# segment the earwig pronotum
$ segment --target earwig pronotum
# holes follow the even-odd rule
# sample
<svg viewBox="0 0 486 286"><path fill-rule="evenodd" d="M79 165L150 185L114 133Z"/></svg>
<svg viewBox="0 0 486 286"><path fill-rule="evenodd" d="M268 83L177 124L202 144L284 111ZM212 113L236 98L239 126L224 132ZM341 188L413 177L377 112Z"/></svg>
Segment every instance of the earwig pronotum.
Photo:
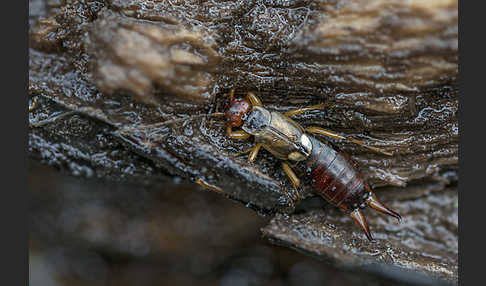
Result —
<svg viewBox="0 0 486 286"><path fill-rule="evenodd" d="M388 155L392 155L375 147L367 146L361 141L343 136L331 131L315 126L305 129L289 117L311 110L324 108L324 104L288 111L283 114L265 109L260 99L251 92L247 94L246 98L235 98L232 90L224 108L224 115L228 123L227 132L229 138L243 140L254 136L256 143L249 152L248 160L253 163L256 159L259 151L262 147L282 161L282 168L296 189L302 184L290 165L306 171L305 183L312 183L316 193L351 216L353 220L357 222L369 240L374 241L365 218L360 210L368 206L380 212L394 217L401 221L400 215L386 206L373 194L369 185L357 169L357 164L345 153L334 146L326 144L314 137L310 133L321 135L336 139L349 141L376 152ZM233 128L241 128L234 131Z"/></svg>

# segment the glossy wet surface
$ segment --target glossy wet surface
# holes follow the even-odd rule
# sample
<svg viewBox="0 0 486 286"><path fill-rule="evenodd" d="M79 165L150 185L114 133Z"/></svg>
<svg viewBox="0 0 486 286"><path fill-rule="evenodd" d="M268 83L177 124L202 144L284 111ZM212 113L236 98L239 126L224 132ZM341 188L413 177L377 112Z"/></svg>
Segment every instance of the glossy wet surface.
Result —
<svg viewBox="0 0 486 286"><path fill-rule="evenodd" d="M246 206L261 213L278 215L264 229L265 235L273 241L334 263L336 267L367 271L369 263L384 263L416 270L457 282L457 172L458 168L457 1L421 1L409 2L373 0L365 1L168 1L156 2L147 0L79 1L30 0L29 5L29 98L38 105L29 112L29 153L33 159L82 178L101 178L117 182L109 187L116 190L129 183L135 190L146 186L165 185L173 179L204 183L217 193L240 202L239 208ZM307 184L296 192L281 170L280 162L266 152L261 152L254 165L234 155L252 146L251 141L237 142L226 138L224 121L206 118L205 114L221 110L224 94L234 87L240 95L254 91L269 109L281 111L328 102L327 108L297 116L296 121L304 126L318 126L330 129L393 153L391 157L373 153L348 143L336 142L358 162L382 201L396 208L405 219L401 226L368 212L370 227L379 239L375 250L364 244L362 232L346 217L320 200L311 199L314 190ZM77 198L57 200L53 210L61 213L59 203L64 202L73 212L63 216L79 218L94 214L96 219L73 225L89 233L69 236L66 241L101 241L101 246L116 252L126 243L134 253L145 253L147 243L138 244L131 236L146 230L148 222L144 216L125 227L115 213L124 211L104 210L105 197L88 197L89 203L78 205ZM55 229L64 222L55 219L59 213L54 212L33 231L54 237L63 232ZM111 204L140 202L139 198L109 196ZM56 196L39 196L35 202L47 202ZM91 194L87 191L69 192L79 182L67 188L69 194ZM309 198L311 202L297 202L299 195ZM381 276L398 270L376 270ZM105 239L111 231L120 240ZM37 215L49 210L39 205ZM127 196L131 192L116 192ZM156 234L159 230L149 227Z"/></svg>

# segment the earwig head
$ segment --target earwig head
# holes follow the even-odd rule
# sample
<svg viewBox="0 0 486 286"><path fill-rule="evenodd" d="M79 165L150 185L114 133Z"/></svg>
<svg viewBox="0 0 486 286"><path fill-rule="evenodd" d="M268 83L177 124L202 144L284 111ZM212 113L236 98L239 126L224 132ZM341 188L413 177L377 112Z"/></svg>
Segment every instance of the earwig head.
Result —
<svg viewBox="0 0 486 286"><path fill-rule="evenodd" d="M252 107L251 103L247 99L241 98L233 98L231 96L225 104L224 109L224 113L227 120L231 127L240 127L243 125L246 115L251 111Z"/></svg>

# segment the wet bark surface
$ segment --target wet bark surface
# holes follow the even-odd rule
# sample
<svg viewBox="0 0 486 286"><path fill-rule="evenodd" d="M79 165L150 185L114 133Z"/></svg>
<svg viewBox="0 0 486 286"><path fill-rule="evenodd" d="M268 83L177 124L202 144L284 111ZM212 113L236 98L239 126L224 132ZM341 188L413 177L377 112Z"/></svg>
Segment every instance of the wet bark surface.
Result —
<svg viewBox="0 0 486 286"><path fill-rule="evenodd" d="M401 2L397 1L261 1L214 2L210 1L30 1L29 94L33 109L29 113L29 150L32 157L76 175L149 185L181 179L203 183L214 191L267 215L275 216L262 231L270 240L316 256L346 268L362 269L375 264L414 270L457 283L457 172L458 166L457 1ZM296 192L282 171L278 160L263 150L254 164L249 164L244 156L234 156L252 146L251 141L232 141L225 136L225 121L206 115L221 110L225 94L234 87L239 95L253 90L268 108L281 111L327 102L328 107L298 116L295 120L305 126L319 126L337 131L393 153L391 157L379 155L345 142L333 141L356 160L379 197L405 217L401 225L369 211L365 213L378 242L371 245L349 218L314 195L311 186L303 186L297 192L307 200L298 201Z"/></svg>

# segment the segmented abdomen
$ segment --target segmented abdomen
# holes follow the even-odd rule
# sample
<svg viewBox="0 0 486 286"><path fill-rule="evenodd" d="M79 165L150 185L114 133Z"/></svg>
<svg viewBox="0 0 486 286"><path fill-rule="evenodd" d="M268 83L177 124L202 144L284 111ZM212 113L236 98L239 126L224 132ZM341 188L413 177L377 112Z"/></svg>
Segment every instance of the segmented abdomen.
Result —
<svg viewBox="0 0 486 286"><path fill-rule="evenodd" d="M309 136L313 146L312 152L308 159L302 162L307 170L307 176L310 176L311 180L316 192L328 201L333 204L348 212L352 211L361 205L367 197L369 188L367 184L352 162L346 155L336 148L329 145L325 144L313 137Z"/></svg>

